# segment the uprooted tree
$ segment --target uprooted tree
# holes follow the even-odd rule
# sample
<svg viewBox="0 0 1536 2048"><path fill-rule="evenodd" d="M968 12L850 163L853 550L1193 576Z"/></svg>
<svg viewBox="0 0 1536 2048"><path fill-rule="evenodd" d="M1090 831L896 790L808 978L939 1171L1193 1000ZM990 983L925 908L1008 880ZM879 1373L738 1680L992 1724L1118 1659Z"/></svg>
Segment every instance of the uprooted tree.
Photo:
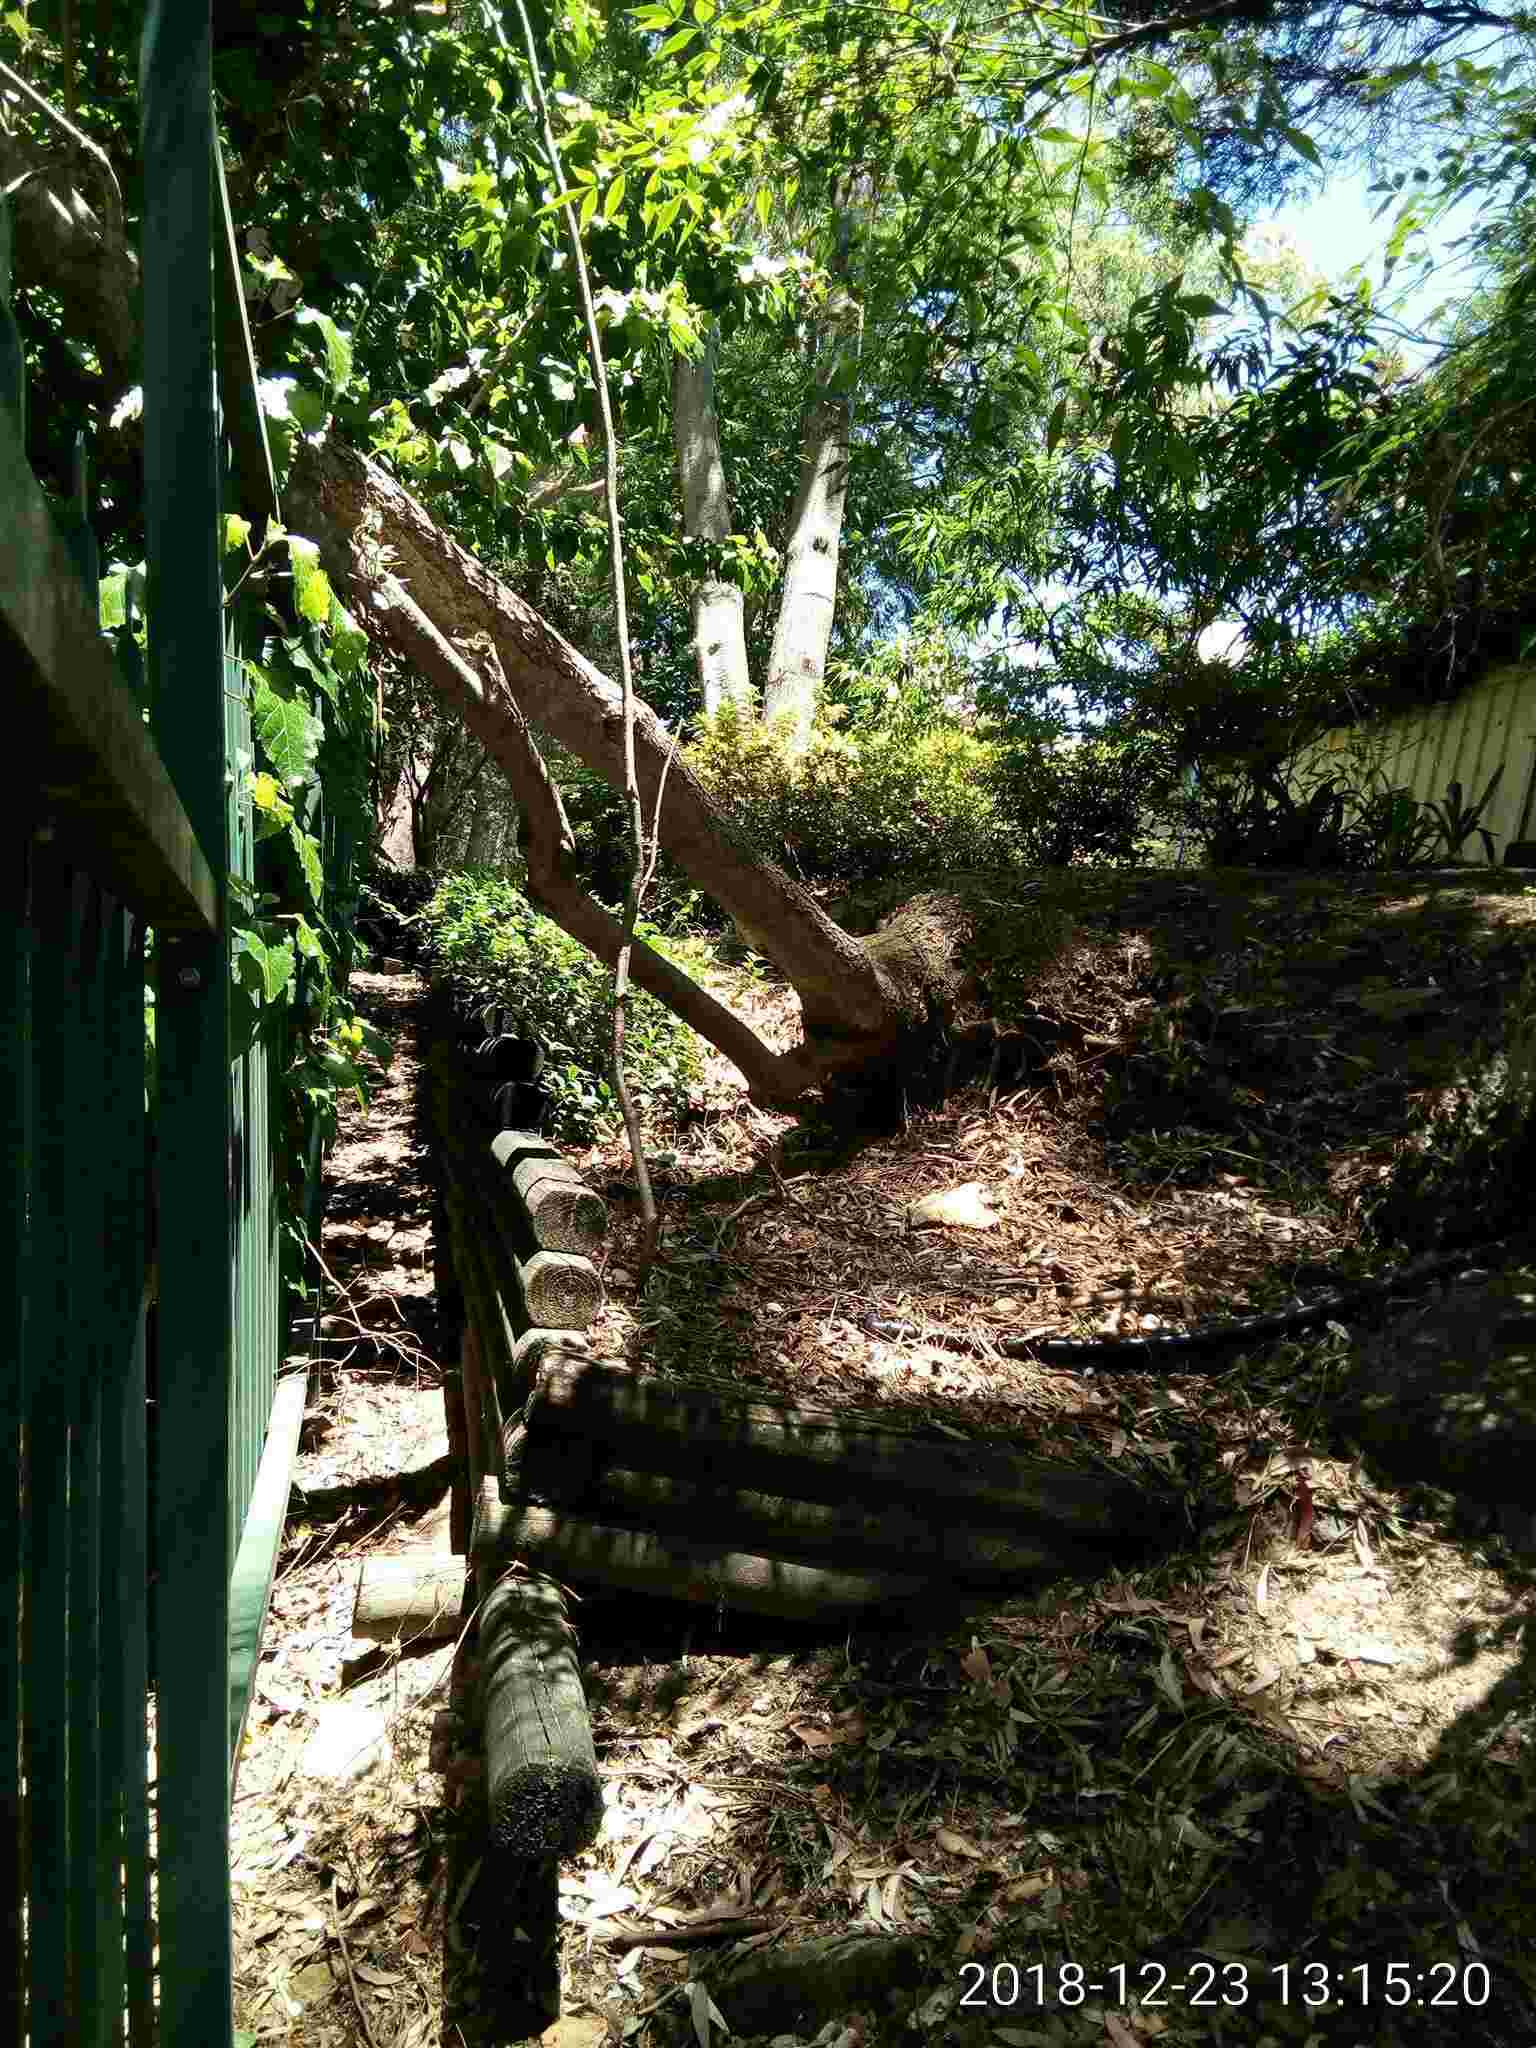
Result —
<svg viewBox="0 0 1536 2048"><path fill-rule="evenodd" d="M529 728L537 725L607 779L618 779L622 733L619 689L501 581L436 526L419 503L374 462L335 442L303 450L290 478L287 500L367 623L455 705L505 775L523 812L530 891L557 921L605 960L617 953L620 921L586 894L569 870L574 846L558 796ZM781 969L801 998L806 1040L794 1052L779 1055L660 954L636 947L633 976L729 1056L764 1099L791 1100L837 1074L886 1060L955 992L954 925L937 907L912 906L867 941L854 940L829 918L805 889L751 846L692 771L652 710L640 705L636 713L636 762L646 814L657 817L663 846Z"/></svg>

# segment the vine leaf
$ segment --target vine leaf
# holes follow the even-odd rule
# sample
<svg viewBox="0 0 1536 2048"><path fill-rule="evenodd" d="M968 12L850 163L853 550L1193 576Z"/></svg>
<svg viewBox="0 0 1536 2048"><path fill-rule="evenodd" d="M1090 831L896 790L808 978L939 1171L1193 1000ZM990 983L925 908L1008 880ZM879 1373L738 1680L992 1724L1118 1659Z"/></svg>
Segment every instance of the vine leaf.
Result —
<svg viewBox="0 0 1536 2048"><path fill-rule="evenodd" d="M295 696L281 696L264 677L257 682L254 695L253 716L257 733L271 770L288 792L310 779L322 735L322 723L305 702Z"/></svg>

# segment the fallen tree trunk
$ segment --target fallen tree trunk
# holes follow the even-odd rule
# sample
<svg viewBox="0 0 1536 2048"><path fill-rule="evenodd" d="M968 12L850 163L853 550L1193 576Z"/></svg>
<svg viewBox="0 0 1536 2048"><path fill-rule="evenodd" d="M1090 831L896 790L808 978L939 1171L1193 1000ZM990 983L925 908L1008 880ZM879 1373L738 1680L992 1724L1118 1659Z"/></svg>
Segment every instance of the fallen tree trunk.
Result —
<svg viewBox="0 0 1536 2048"><path fill-rule="evenodd" d="M622 787L622 693L517 594L437 526L421 504L380 466L333 438L301 449L286 487L290 514L319 541L327 568L353 597L360 615L461 714L495 758L521 800L547 814L552 790L527 728L534 722L617 788ZM639 705L633 722L636 766L644 813L658 818L661 844L783 971L801 997L807 1040L800 1056L775 1055L727 1013L733 1044L697 1022L698 1003L682 1004L658 985L656 957L635 952L635 978L674 1006L741 1065L754 1085L789 1098L834 1072L889 1055L906 1033L920 1026L937 987L933 961L896 947L887 957L841 930L798 883L757 851L677 753L675 741L648 707ZM562 877L560 859L529 842L530 877L560 923L605 959L617 952L617 921ZM469 641L493 650L495 662L472 664L461 650ZM704 994L673 968L671 974L698 998Z"/></svg>

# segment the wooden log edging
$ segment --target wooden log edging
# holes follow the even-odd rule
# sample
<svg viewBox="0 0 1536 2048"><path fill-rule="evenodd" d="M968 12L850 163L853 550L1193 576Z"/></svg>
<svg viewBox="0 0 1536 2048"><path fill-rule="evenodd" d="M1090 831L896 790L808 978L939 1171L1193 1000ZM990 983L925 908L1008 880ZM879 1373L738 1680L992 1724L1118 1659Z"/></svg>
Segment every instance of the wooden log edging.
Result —
<svg viewBox="0 0 1536 2048"><path fill-rule="evenodd" d="M601 1251L607 1224L606 1206L544 1139L507 1131L484 1143L473 1110L441 1083L435 1091L434 1121L448 1181L471 1216L487 1220L494 1238L513 1282L506 1304L516 1327L586 1328L603 1305L603 1291L592 1256Z"/></svg>
<svg viewBox="0 0 1536 2048"><path fill-rule="evenodd" d="M577 1254L593 1259L600 1255L606 1241L608 1218L606 1203L547 1141L528 1133L507 1130L493 1138L488 1150L516 1215L525 1221L530 1238L540 1250Z"/></svg>
<svg viewBox="0 0 1536 2048"><path fill-rule="evenodd" d="M468 1553L473 1481L470 1474L462 1363L444 1368L442 1387L445 1421L450 1457L455 1474L450 1494L450 1548L461 1556Z"/></svg>
<svg viewBox="0 0 1536 2048"><path fill-rule="evenodd" d="M487 1793L492 1838L499 1848L525 1863L574 1856L596 1839L604 1807L591 1728L571 1631L559 1590L548 1578L506 1576L491 1588L480 1607L479 1640Z"/></svg>
<svg viewBox="0 0 1536 2048"><path fill-rule="evenodd" d="M742 1396L593 1361L550 1358L524 1415L531 1438L557 1437L602 1447L602 1457L623 1469L696 1481L701 1470L728 1474L732 1486L839 1508L856 1499L862 1512L893 1506L1001 1523L1029 1542L1052 1543L1059 1537L1083 1547L1139 1547L1151 1534L1161 1503L1129 1479L970 1441L910 1434L758 1397Z"/></svg>
<svg viewBox="0 0 1536 2048"><path fill-rule="evenodd" d="M862 1502L855 1496L835 1505L739 1487L717 1474L694 1479L623 1468L602 1445L539 1436L514 1423L509 1429L507 1491L565 1516L646 1527L670 1542L693 1546L702 1542L814 1564L838 1564L869 1572L912 1573L998 1591L1043 1583L1064 1574L1095 1577L1112 1562L1107 1547L1062 1529L1032 1530L1022 1522L986 1525L957 1501L948 1512L937 1501L918 1506L900 1501Z"/></svg>
<svg viewBox="0 0 1536 2048"><path fill-rule="evenodd" d="M456 1638L461 1628L467 1562L463 1555L420 1552L366 1558L360 1572L352 1623L353 1634L373 1642L434 1642Z"/></svg>
<svg viewBox="0 0 1536 2048"><path fill-rule="evenodd" d="M489 1481L482 1489L472 1539L477 1573L489 1570L499 1561L515 1557L618 1589L795 1620L818 1621L850 1620L877 1607L911 1606L943 1597L953 1606L953 1589L909 1574L816 1567L630 1527L602 1524L524 1503L503 1504Z"/></svg>

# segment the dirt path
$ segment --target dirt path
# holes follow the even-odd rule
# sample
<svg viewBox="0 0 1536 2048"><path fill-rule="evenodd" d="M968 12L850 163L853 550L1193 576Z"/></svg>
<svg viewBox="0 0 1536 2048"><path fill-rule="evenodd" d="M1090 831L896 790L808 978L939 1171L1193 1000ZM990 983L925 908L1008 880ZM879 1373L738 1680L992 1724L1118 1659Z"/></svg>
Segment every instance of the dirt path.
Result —
<svg viewBox="0 0 1536 2048"><path fill-rule="evenodd" d="M386 1658L351 1639L351 1613L361 1561L382 1551L448 1546L446 1484L428 1506L402 1500L389 1481L447 1456L434 1328L430 1184L416 1130L417 1031L423 986L416 977L357 973L352 986L360 1008L395 1041L395 1061L366 1111L347 1103L330 1161L322 1255L328 1272L318 1395L307 1414L286 1535L237 1787L233 1832L238 2023L264 2042L368 2043L361 2007L378 2043L438 2042L441 1958L431 1899L443 1805L443 1781L427 1769L432 1713L446 1704L451 1645L417 1657Z"/></svg>
<svg viewBox="0 0 1536 2048"><path fill-rule="evenodd" d="M607 1806L600 1842L561 1876L566 2047L713 2040L687 1995L686 1918L711 1909L761 1918L775 1953L847 1925L922 1942L923 1977L906 2003L795 2011L792 1998L742 2034L844 2047L1137 2048L1346 2040L1375 2048L1528 2047L1536 2035L1536 1921L1523 1874L1536 1864L1531 1576L1476 1525L1458 1527L1443 1500L1379 1487L1330 1432L1331 1391L1357 1340L1344 1325L1208 1373L1081 1375L872 1338L852 1320L861 1306L988 1331L1179 1327L1334 1274L1356 1244L1350 1201L1400 1145L1411 1109L1468 1054L1527 957L1508 942L1534 906L1520 895L1484 920L1470 890L1391 895L1266 886L1204 912L1181 880L1131 917L1107 905L1068 959L1057 1012L1075 1025L1043 1076L911 1114L902 1130L848 1147L753 1110L719 1064L692 1121L658 1143L667 1257L642 1302L624 1264L633 1218L618 1146L575 1156L609 1196L616 1223L597 1349L643 1366L744 1380L835 1406L912 1407L956 1435L1002 1432L1058 1456L1081 1447L1188 1487L1189 1541L1163 1565L907 1627L798 1639L705 1611L593 1600L577 1610ZM294 1509L235 1814L240 2020L261 2041L460 2048L500 2039L477 1985L460 1873L475 1849L472 1766L428 1767L450 1651L366 1666L347 1636L359 1561L373 1547L418 1548L445 1538L446 1502L409 1509L380 1485L337 1521ZM346 1297L326 1327L346 1355L307 1440L299 1479L314 1490L424 1467L446 1449L430 1344L432 1242L412 1115L414 978L358 977L377 1022L404 1025L390 1085L342 1131L324 1253ZM987 1232L913 1228L914 1200L975 1181L999 1219ZM1069 1963L1100 1989L1036 2004L1022 1973ZM1337 2000L1302 2010L1298 1972L1325 1962ZM1193 1996L1211 1966L1248 1990L1246 2006ZM1387 1996L1390 1961L1420 1972L1405 2013ZM759 989L760 1022L788 1031L783 999Z"/></svg>

